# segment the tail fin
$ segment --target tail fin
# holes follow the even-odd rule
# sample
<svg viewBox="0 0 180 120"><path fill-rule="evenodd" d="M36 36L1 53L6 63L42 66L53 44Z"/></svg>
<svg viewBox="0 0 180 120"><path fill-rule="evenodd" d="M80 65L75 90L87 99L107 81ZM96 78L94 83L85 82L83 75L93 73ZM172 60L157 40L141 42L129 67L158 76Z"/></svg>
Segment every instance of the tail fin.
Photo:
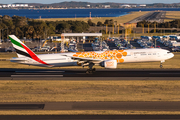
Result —
<svg viewBox="0 0 180 120"><path fill-rule="evenodd" d="M32 59L42 64L46 65L50 66L52 66L48 64L43 61L39 58L38 58L36 54L32 51L23 43L14 35L9 35L9 37L13 45L14 49L15 49L18 56L19 57L27 57Z"/></svg>
<svg viewBox="0 0 180 120"><path fill-rule="evenodd" d="M31 57L28 51L31 51L33 53L26 45L22 42L14 35L9 35L9 37L13 45L14 49L15 49L18 56L19 57L30 57L31 59Z"/></svg>

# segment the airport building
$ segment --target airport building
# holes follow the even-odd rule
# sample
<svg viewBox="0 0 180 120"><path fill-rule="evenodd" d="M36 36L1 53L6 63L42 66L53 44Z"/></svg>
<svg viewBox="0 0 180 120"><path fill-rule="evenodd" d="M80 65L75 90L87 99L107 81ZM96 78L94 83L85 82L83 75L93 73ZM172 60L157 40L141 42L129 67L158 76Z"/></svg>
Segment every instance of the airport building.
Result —
<svg viewBox="0 0 180 120"><path fill-rule="evenodd" d="M4 5L1 5L0 8L12 8L25 7L29 7L29 5L27 4L8 4Z"/></svg>
<svg viewBox="0 0 180 120"><path fill-rule="evenodd" d="M112 6L108 5L102 5L103 8L110 8Z"/></svg>
<svg viewBox="0 0 180 120"><path fill-rule="evenodd" d="M146 7L146 5L144 4L142 4L137 6L141 7Z"/></svg>
<svg viewBox="0 0 180 120"><path fill-rule="evenodd" d="M121 8L136 8L137 6L138 5L133 5L123 4L125 5L120 5Z"/></svg>
<svg viewBox="0 0 180 120"><path fill-rule="evenodd" d="M130 8L132 6L130 5L121 5L121 7L126 8Z"/></svg>

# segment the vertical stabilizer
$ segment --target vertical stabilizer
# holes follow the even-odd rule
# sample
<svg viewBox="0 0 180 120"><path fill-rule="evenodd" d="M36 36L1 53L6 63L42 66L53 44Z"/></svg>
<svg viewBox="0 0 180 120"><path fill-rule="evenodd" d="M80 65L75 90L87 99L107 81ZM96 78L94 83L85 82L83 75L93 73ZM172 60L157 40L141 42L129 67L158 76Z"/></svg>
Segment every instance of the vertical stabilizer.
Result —
<svg viewBox="0 0 180 120"><path fill-rule="evenodd" d="M30 56L27 51L23 46L24 46L29 49L26 45L22 42L14 35L9 35L9 37L13 45L14 49L15 49L18 56L19 57L30 57Z"/></svg>
<svg viewBox="0 0 180 120"><path fill-rule="evenodd" d="M48 64L43 61L39 58L38 58L36 54L31 50L23 43L14 35L9 35L9 37L13 45L14 49L15 49L18 56L19 57L27 57L31 59L33 59L33 60L45 65L52 66Z"/></svg>

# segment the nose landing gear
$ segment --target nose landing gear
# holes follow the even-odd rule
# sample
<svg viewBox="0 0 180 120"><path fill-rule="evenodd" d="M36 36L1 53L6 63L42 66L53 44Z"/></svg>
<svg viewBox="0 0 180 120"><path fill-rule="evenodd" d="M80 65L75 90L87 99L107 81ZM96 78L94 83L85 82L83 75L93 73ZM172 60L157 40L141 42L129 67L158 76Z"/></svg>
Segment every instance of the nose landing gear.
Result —
<svg viewBox="0 0 180 120"><path fill-rule="evenodd" d="M160 68L163 68L163 62L164 62L166 61L161 61L160 66Z"/></svg>
<svg viewBox="0 0 180 120"><path fill-rule="evenodd" d="M160 68L163 68L163 66L161 62L160 64Z"/></svg>

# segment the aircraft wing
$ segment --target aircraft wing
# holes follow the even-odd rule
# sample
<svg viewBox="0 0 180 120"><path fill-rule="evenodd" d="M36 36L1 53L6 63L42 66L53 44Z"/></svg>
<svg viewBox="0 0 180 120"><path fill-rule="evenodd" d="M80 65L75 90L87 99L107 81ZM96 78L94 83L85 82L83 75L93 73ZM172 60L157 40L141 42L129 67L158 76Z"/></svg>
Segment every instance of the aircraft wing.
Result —
<svg viewBox="0 0 180 120"><path fill-rule="evenodd" d="M65 56L70 57L75 60L82 61L85 63L93 62L94 63L99 63L103 61L102 59L98 59L88 58L77 57L64 55Z"/></svg>
<svg viewBox="0 0 180 120"><path fill-rule="evenodd" d="M103 61L100 59L87 58L75 57L71 57L72 59L80 61L88 62L99 63Z"/></svg>

